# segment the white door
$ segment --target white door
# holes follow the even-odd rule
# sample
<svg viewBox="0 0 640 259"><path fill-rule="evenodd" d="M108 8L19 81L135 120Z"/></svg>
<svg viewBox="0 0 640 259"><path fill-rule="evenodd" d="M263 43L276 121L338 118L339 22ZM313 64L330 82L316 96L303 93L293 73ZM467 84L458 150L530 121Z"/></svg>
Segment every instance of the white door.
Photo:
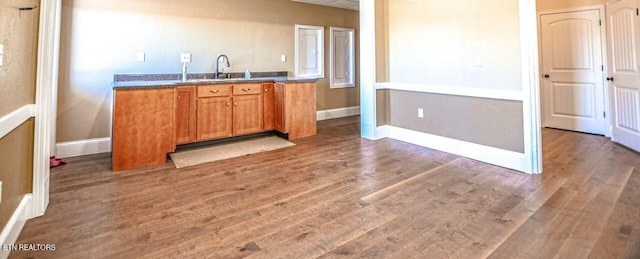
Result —
<svg viewBox="0 0 640 259"><path fill-rule="evenodd" d="M542 87L543 121L543 126L597 134L605 134L603 52L599 9L551 14L543 14L540 18L541 26L542 78L541 83Z"/></svg>
<svg viewBox="0 0 640 259"><path fill-rule="evenodd" d="M638 62L640 58L639 48L640 42L640 16L638 8L640 1L634 0L624 0L607 5L608 29L608 41L610 74L608 78L611 95L612 115L612 140L640 152L640 68Z"/></svg>

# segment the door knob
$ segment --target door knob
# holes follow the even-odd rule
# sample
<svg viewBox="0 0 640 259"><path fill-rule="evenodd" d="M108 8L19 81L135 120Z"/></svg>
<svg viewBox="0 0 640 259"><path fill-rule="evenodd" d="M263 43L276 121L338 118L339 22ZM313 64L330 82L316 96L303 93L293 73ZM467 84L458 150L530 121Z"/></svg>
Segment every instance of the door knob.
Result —
<svg viewBox="0 0 640 259"><path fill-rule="evenodd" d="M606 80L609 81L613 82L614 80L614 78L612 77L607 77Z"/></svg>
<svg viewBox="0 0 640 259"><path fill-rule="evenodd" d="M545 78L550 78L550 75L549 74L545 74L544 77Z"/></svg>

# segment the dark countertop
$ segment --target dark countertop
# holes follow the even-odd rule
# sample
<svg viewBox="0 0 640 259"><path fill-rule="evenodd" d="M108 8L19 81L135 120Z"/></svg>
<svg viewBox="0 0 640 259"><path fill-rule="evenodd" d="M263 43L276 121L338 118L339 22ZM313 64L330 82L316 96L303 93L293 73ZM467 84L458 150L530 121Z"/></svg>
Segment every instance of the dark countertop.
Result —
<svg viewBox="0 0 640 259"><path fill-rule="evenodd" d="M156 88L174 88L179 86L192 85L208 85L217 84L250 83L284 82L285 83L308 82L315 82L319 80L315 78L277 77L262 77L258 78L254 78L246 79L242 78L220 79L191 79L184 82L180 80L161 80L139 81L114 81L112 84L114 90L118 90Z"/></svg>

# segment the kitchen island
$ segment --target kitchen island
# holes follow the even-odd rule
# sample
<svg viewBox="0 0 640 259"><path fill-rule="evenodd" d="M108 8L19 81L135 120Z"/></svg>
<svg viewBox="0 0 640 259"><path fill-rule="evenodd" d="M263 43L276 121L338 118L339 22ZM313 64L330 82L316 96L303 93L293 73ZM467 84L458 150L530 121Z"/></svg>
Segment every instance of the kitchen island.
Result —
<svg viewBox="0 0 640 259"><path fill-rule="evenodd" d="M135 80L116 80L123 77L116 75L113 85L114 93L112 139L112 149L113 171L118 171L166 163L167 154L175 151L177 145L227 138L271 131L283 133L291 140L316 135L316 79L294 78L283 76L251 78L210 79L192 79L184 81L163 77L150 77L157 80L149 80L139 77L127 77Z"/></svg>

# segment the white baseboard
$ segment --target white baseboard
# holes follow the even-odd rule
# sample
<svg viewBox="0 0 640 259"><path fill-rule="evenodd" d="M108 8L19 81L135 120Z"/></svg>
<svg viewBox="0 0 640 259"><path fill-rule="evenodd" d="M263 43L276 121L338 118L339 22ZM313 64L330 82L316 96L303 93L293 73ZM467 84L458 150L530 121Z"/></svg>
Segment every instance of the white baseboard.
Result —
<svg viewBox="0 0 640 259"><path fill-rule="evenodd" d="M9 220L0 234L0 258L8 258L10 251L3 249L2 245L7 244L14 244L19 236L28 218L28 211L31 206L32 198L32 194L28 194L23 197L21 201Z"/></svg>
<svg viewBox="0 0 640 259"><path fill-rule="evenodd" d="M336 109L317 111L317 121L339 118L358 115L360 114L360 106L354 106L352 107L340 108Z"/></svg>
<svg viewBox="0 0 640 259"><path fill-rule="evenodd" d="M0 138L5 136L23 123L30 118L35 116L35 107L34 103L29 105L26 105L0 118Z"/></svg>
<svg viewBox="0 0 640 259"><path fill-rule="evenodd" d="M111 152L111 138L108 137L104 138L100 138L83 140L66 142L56 143L56 157L60 158L64 158L81 156L102 153Z"/></svg>
<svg viewBox="0 0 640 259"><path fill-rule="evenodd" d="M525 155L521 153L473 143L420 132L392 126L387 125L376 128L376 139L387 137L394 139L453 154L469 158L483 162L515 170L525 172Z"/></svg>

